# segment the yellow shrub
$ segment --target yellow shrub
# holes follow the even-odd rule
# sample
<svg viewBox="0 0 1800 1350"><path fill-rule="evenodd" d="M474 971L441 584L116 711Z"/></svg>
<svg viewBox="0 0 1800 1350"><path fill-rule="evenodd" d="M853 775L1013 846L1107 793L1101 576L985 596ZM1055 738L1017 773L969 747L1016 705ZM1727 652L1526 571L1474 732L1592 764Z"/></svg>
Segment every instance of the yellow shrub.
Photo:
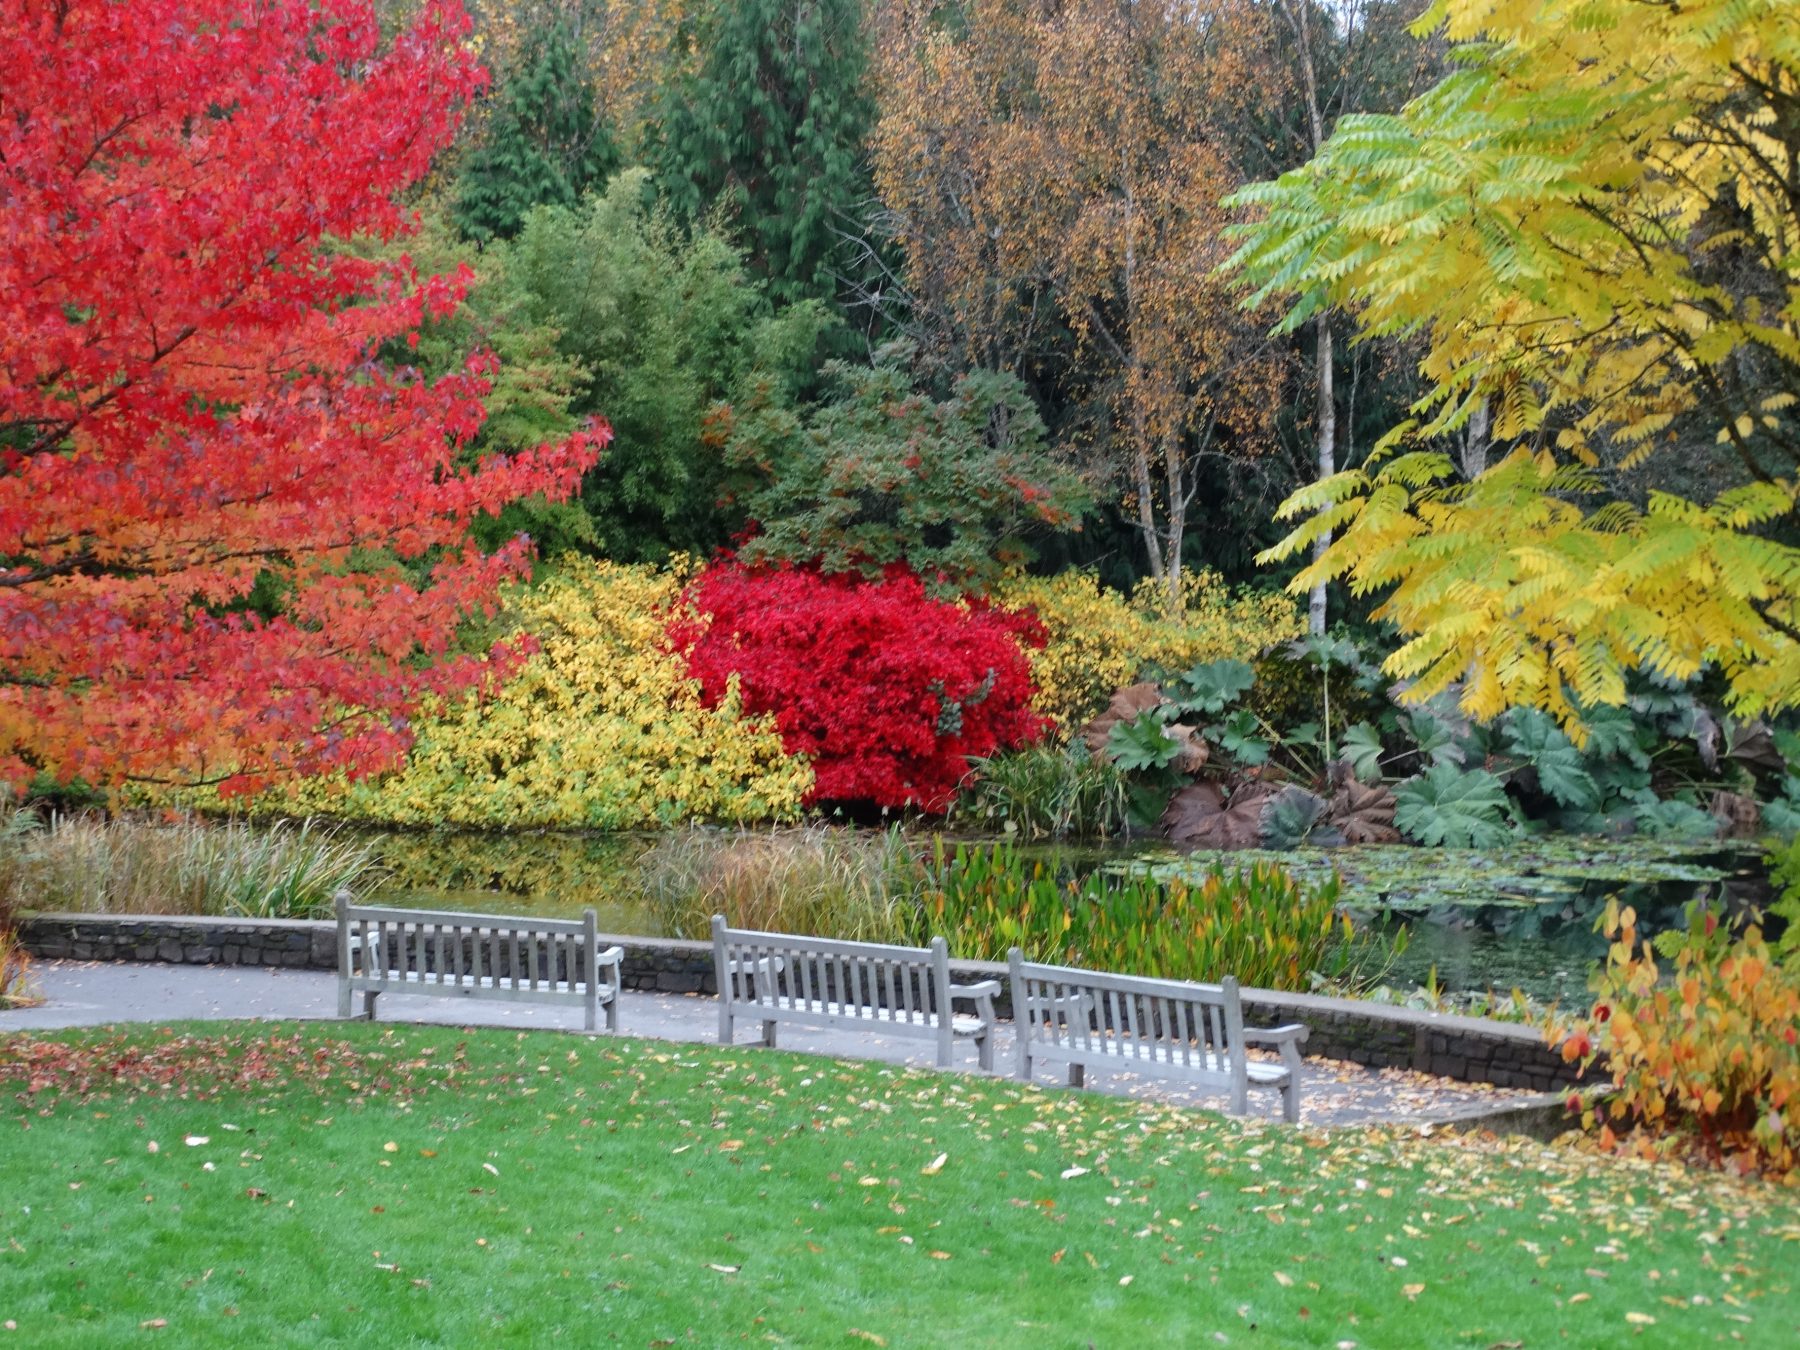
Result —
<svg viewBox="0 0 1800 1350"><path fill-rule="evenodd" d="M717 709L707 709L663 633L685 578L682 573L570 559L564 572L509 597L506 616L537 638L542 648L495 694L425 710L416 725L417 742L404 769L372 781L323 780L271 794L258 806L285 812L316 812L371 822L630 829L701 819L738 823L794 819L813 780L807 761L785 754L773 718L744 716L734 690Z"/></svg>
<svg viewBox="0 0 1800 1350"><path fill-rule="evenodd" d="M996 590L995 601L1008 607L1033 607L1049 633L1048 646L1032 654L1036 711L1055 719L1064 734L1069 734L1101 708L1114 690L1133 681L1142 669L1152 663L1172 672L1222 658L1250 659L1273 644L1302 635L1304 620L1292 598L1281 594L1232 589L1213 571L1197 571L1184 576L1182 613L1168 615L1159 582L1144 580L1129 598L1101 587L1092 573L1069 571L1047 578L1011 576Z"/></svg>

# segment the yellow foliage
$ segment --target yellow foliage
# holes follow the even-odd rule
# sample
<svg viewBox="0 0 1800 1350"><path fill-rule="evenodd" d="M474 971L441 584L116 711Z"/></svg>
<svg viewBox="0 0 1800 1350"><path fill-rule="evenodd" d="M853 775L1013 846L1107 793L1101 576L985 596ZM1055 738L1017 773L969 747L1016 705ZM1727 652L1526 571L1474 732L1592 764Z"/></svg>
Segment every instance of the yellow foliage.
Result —
<svg viewBox="0 0 1800 1350"><path fill-rule="evenodd" d="M1048 631L1049 641L1043 650L1029 652L1037 691L1033 709L1055 720L1064 735L1071 733L1102 707L1113 690L1132 682L1147 665L1178 673L1205 662L1227 658L1250 659L1274 644L1301 636L1305 622L1294 600L1282 594L1231 589L1217 573L1201 570L1184 576L1182 612L1168 615L1161 583L1147 578L1129 598L1100 586L1093 574L1070 570L1048 578L1011 575L994 594L996 603L1013 608L1032 607Z"/></svg>
<svg viewBox="0 0 1800 1350"><path fill-rule="evenodd" d="M1265 294L1292 297L1289 327L1331 307L1351 312L1361 334L1415 339L1432 389L1368 464L1295 493L1281 515L1304 521L1266 557L1284 558L1326 545L1294 586L1344 578L1355 592L1387 595L1379 611L1410 639L1387 665L1420 699L1459 683L1463 708L1481 719L1520 704L1553 711L1580 740L1579 706L1622 702L1625 670L1642 667L1679 680L1716 665L1738 713L1756 717L1800 702L1800 551L1790 543L1800 504L1800 447L1792 410L1800 401L1800 229L1793 188L1800 135L1800 29L1793 0L1437 0L1419 23L1464 46L1449 77L1394 116L1347 115L1313 163L1236 197L1262 213L1235 261ZM1629 467L1670 446L1698 451L1717 438L1707 500L1617 497L1607 463ZM1480 410L1492 415L1493 451L1456 466L1442 437L1478 426Z"/></svg>
<svg viewBox="0 0 1800 1350"><path fill-rule="evenodd" d="M376 780L346 783L341 779L296 785L259 804L286 812L312 812L382 823L632 829L700 819L739 823L794 819L813 780L809 763L785 753L772 717L744 715L734 692L716 709L707 709L665 637L665 625L685 579L682 572L571 559L563 572L508 599L508 615L542 647L491 697L470 696L420 716L416 745L404 769Z"/></svg>

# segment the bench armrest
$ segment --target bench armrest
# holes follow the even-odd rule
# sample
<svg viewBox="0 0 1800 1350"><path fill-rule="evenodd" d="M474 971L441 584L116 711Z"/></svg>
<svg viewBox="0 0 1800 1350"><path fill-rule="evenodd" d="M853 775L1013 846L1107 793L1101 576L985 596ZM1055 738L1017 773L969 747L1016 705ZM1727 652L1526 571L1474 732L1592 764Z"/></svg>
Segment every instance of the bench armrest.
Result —
<svg viewBox="0 0 1800 1350"><path fill-rule="evenodd" d="M1290 1024L1274 1028L1244 1028L1244 1039L1248 1044L1273 1045L1304 1042L1310 1034L1310 1028L1304 1024Z"/></svg>
<svg viewBox="0 0 1800 1350"><path fill-rule="evenodd" d="M611 967L614 971L613 985L617 990L622 978L623 947L615 944L600 951L596 957L596 965L600 967Z"/></svg>
<svg viewBox="0 0 1800 1350"><path fill-rule="evenodd" d="M969 985L959 985L953 984L949 986L949 994L952 999L965 998L971 999L992 998L1001 992L1002 985L998 980L988 979Z"/></svg>
<svg viewBox="0 0 1800 1350"><path fill-rule="evenodd" d="M977 1015L985 1028L991 1029L998 1021L993 1002L994 997L1000 993L1002 987L999 981L990 979L967 985L949 985L948 992L951 1000L965 999L975 1001Z"/></svg>
<svg viewBox="0 0 1800 1350"><path fill-rule="evenodd" d="M1303 1024L1290 1024L1274 1028L1244 1028L1245 1044L1279 1047L1284 1063L1297 1082L1301 1063L1299 1045L1309 1037L1310 1028Z"/></svg>

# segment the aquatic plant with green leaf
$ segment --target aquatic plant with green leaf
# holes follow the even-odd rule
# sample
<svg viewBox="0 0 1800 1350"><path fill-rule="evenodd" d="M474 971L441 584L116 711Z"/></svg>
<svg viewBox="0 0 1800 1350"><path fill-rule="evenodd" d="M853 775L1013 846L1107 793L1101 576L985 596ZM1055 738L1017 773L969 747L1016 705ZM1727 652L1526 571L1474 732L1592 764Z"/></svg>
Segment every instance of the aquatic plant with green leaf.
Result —
<svg viewBox="0 0 1800 1350"><path fill-rule="evenodd" d="M1377 979L1391 950L1338 912L1339 891L1335 880L1302 884L1281 868L1263 863L1231 871L1216 869L1199 878L1165 880L1140 872L1093 871L1082 877L1060 875L1006 841L988 846L958 845L948 858L941 838L933 850L912 937L943 933L957 956L998 961L1015 945L1030 959L1168 978L1213 981L1231 975L1248 986L1292 990L1307 989L1315 976L1362 981Z"/></svg>

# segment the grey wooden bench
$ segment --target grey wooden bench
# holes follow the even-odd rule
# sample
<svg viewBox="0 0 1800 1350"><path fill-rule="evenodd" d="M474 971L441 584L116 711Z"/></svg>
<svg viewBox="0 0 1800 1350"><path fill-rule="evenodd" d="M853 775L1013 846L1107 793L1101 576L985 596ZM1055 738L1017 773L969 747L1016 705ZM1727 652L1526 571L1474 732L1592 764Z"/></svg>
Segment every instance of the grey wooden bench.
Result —
<svg viewBox="0 0 1800 1350"><path fill-rule="evenodd" d="M1037 1063L1067 1064L1070 1085L1081 1086L1087 1068L1140 1071L1184 1079L1228 1091L1230 1112L1245 1114L1250 1087L1279 1091L1286 1121L1298 1121L1301 1066L1299 1047L1309 1030L1298 1024L1263 1030L1244 1027L1237 981L1229 976L1216 985L1112 974L1025 962L1018 947L1009 952L1011 994L1018 1057L1017 1077L1029 1080ZM1253 1044L1280 1048L1282 1064L1250 1060L1245 1051Z"/></svg>
<svg viewBox="0 0 1800 1350"><path fill-rule="evenodd" d="M363 1017L373 1020L377 996L388 992L582 1007L586 1030L597 1030L599 1008L605 1006L607 1030L619 1030L618 1000L623 952L618 945L599 950L595 910L587 909L580 920L572 920L353 905L342 893L336 899L339 1017L351 1018L354 993L363 994Z"/></svg>
<svg viewBox="0 0 1800 1350"><path fill-rule="evenodd" d="M993 1070L994 998L1002 987L993 979L964 986L951 983L947 946L941 936L922 948L837 940L728 928L723 917L714 915L712 925L721 1044L732 1044L737 1017L760 1021L764 1045L776 1046L777 1025L782 1022L924 1036L936 1039L938 1065L950 1066L957 1039L974 1040L981 1069ZM971 1002L974 1013L955 1012L957 1001Z"/></svg>

